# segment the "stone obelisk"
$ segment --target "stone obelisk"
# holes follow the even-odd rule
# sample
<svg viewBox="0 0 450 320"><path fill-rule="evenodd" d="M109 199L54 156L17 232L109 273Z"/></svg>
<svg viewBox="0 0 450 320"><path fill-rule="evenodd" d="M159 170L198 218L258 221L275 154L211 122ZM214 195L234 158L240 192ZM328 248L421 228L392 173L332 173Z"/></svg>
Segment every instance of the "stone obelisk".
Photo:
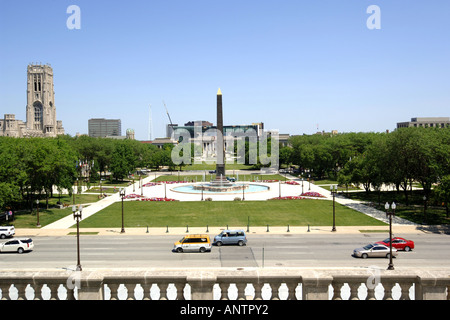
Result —
<svg viewBox="0 0 450 320"><path fill-rule="evenodd" d="M216 153L217 157L216 162L216 179L226 179L225 172L225 153L223 133L223 121L222 98L222 93L219 87L217 94L217 138Z"/></svg>

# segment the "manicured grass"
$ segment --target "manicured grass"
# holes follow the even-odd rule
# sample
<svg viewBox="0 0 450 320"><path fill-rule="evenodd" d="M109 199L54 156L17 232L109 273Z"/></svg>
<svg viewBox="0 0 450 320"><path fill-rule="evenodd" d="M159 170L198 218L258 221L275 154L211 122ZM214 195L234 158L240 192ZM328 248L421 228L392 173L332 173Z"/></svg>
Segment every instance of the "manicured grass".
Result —
<svg viewBox="0 0 450 320"><path fill-rule="evenodd" d="M436 201L431 200L428 204L427 211L427 218L425 223L424 214L424 210L423 191L419 190L415 190L408 193L408 206L406 203L404 192L389 191L379 192L358 192L344 193L345 196L352 199L359 200L369 201L373 203L373 206L379 210L384 211L384 206L386 202L390 203L395 202L397 206L396 211L396 215L415 223L424 223L432 225L442 225L449 224L450 222L449 218L447 218L445 207Z"/></svg>
<svg viewBox="0 0 450 320"><path fill-rule="evenodd" d="M49 199L49 209L45 209L46 205L45 199L40 199L39 210L39 222L42 227L46 225L54 222L68 215L72 214L72 207L73 199L66 194L64 194L60 197L56 195L52 198ZM15 212L15 217L14 221L1 221L0 225L13 225L17 228L37 228L37 213L35 205L32 211L28 210L20 210ZM87 194L77 194L75 198L76 200L76 204L82 204L93 203L99 200L97 195ZM58 201L68 206L63 209L55 208L55 206Z"/></svg>
<svg viewBox="0 0 450 320"><path fill-rule="evenodd" d="M28 211L16 212L14 221L2 221L1 225L13 225L17 228L37 228L37 218L36 209L32 212ZM72 213L72 207L70 206L64 209L39 209L39 222L41 226L44 226L60 219Z"/></svg>
<svg viewBox="0 0 450 320"><path fill-rule="evenodd" d="M246 226L249 218L251 226L288 226L332 226L332 202L325 200L271 200L269 201L226 201L170 202L151 202L129 201L124 202L124 215L125 227L142 227L146 226L153 227L183 227L187 225L191 227L214 226ZM81 222L79 227L88 228L104 227L113 228L121 227L121 203L117 202ZM336 204L336 226L377 226L386 224L346 207Z"/></svg>

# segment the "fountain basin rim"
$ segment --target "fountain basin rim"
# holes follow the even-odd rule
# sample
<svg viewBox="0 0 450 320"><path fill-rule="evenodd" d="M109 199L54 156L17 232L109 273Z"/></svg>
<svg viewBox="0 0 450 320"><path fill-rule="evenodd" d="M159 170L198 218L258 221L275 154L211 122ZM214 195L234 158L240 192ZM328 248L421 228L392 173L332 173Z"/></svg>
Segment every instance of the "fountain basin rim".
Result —
<svg viewBox="0 0 450 320"><path fill-rule="evenodd" d="M245 190L245 194L250 193L257 193L266 192L270 190L270 187L264 184L253 183L249 183L245 184L244 182ZM181 186L176 186L170 189L171 191L179 193L188 194L194 194L196 195L201 194L201 189L195 189L193 188L192 192L186 191L176 190L178 187L178 189L191 186L193 187L196 186L200 186L203 184L201 183L188 183L190 184L185 184ZM242 191L242 184L240 184L240 188L231 190L232 191L213 191L203 190L203 193L205 194L212 195L210 194L217 195L234 195L232 194L238 195L243 192ZM252 191L247 191L247 189L251 186L264 187L264 190ZM214 187L216 189L221 187Z"/></svg>

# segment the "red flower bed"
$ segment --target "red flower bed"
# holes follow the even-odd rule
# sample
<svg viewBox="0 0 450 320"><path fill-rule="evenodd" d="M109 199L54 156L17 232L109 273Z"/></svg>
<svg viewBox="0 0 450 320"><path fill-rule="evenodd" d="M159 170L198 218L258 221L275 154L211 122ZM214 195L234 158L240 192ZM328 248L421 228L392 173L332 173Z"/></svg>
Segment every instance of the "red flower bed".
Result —
<svg viewBox="0 0 450 320"><path fill-rule="evenodd" d="M126 199L131 199L141 198L145 197L140 195L134 194L130 194L128 195L127 195L123 198Z"/></svg>
<svg viewBox="0 0 450 320"><path fill-rule="evenodd" d="M269 199L270 200L294 200L309 199L304 197L298 196L286 196L284 197L277 197Z"/></svg>
<svg viewBox="0 0 450 320"><path fill-rule="evenodd" d="M151 198L145 198L137 199L137 201L177 201L179 200L168 198L158 197L155 197Z"/></svg>
<svg viewBox="0 0 450 320"><path fill-rule="evenodd" d="M143 187L149 187L158 185L162 184L158 182L154 183L156 182L151 182L144 184Z"/></svg>
<svg viewBox="0 0 450 320"><path fill-rule="evenodd" d="M324 198L326 197L317 192L313 192L309 191L309 192L302 193L301 196L310 197L320 197Z"/></svg>

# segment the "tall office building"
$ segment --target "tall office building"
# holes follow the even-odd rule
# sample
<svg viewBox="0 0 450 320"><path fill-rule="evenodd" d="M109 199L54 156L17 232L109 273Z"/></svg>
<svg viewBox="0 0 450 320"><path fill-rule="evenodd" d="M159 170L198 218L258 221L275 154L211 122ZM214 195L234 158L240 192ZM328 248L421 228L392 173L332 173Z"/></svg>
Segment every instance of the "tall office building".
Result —
<svg viewBox="0 0 450 320"><path fill-rule="evenodd" d="M93 118L88 120L88 133L90 137L96 137L121 136L121 121L122 120L118 119Z"/></svg>

